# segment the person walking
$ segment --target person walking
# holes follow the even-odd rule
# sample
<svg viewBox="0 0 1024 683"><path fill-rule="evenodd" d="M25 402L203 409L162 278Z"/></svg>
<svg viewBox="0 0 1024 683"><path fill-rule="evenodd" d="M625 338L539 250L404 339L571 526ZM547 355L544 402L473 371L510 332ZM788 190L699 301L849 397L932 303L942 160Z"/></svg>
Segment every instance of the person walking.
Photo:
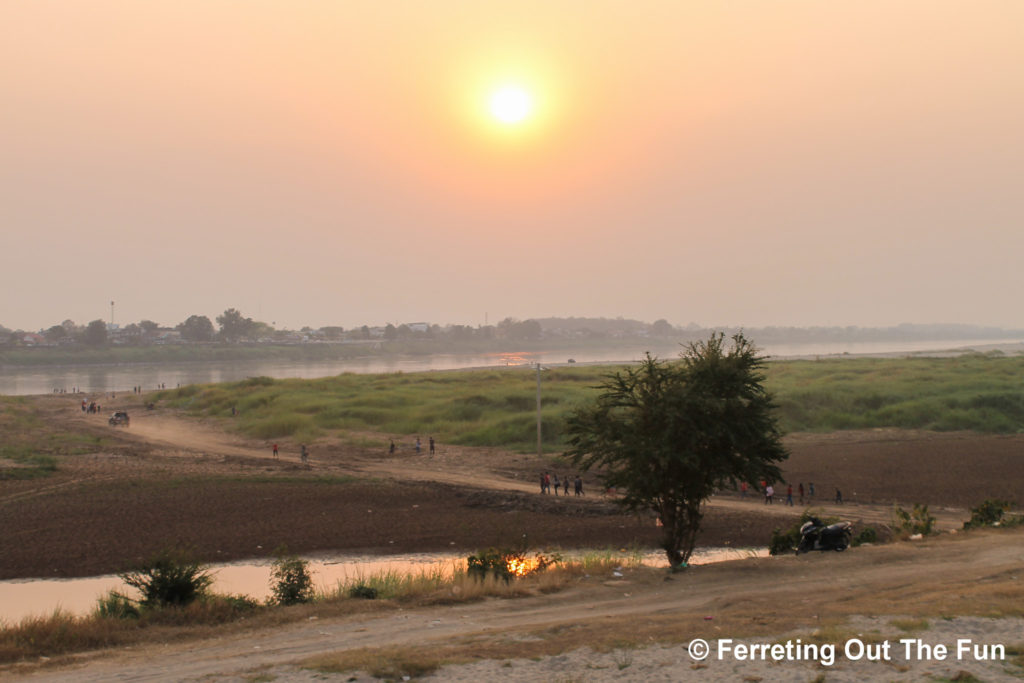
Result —
<svg viewBox="0 0 1024 683"><path fill-rule="evenodd" d="M748 485L745 481L740 483L740 490L741 498L746 498L748 490Z"/></svg>
<svg viewBox="0 0 1024 683"><path fill-rule="evenodd" d="M422 449L421 444L421 438L417 437L415 445L416 454L418 455L420 454Z"/></svg>
<svg viewBox="0 0 1024 683"><path fill-rule="evenodd" d="M799 501L803 506L804 502L805 490L802 481L798 486Z"/></svg>
<svg viewBox="0 0 1024 683"><path fill-rule="evenodd" d="M300 457L302 463L308 463L308 452L306 444L301 444Z"/></svg>
<svg viewBox="0 0 1024 683"><path fill-rule="evenodd" d="M392 438L390 441L389 452L390 455L394 455L396 448L396 447L394 442Z"/></svg>
<svg viewBox="0 0 1024 683"><path fill-rule="evenodd" d="M540 492L542 495L546 493L545 479L545 475L542 471L539 476L540 488Z"/></svg>
<svg viewBox="0 0 1024 683"><path fill-rule="evenodd" d="M583 490L583 483L581 477L577 475L574 481L574 488L575 496L580 496L584 495Z"/></svg>
<svg viewBox="0 0 1024 683"><path fill-rule="evenodd" d="M837 488L835 490L835 503L838 504L843 504L843 500L841 490Z"/></svg>
<svg viewBox="0 0 1024 683"><path fill-rule="evenodd" d="M560 485L560 481L557 475L558 474L555 474L553 479L554 487L554 495L557 496L559 491Z"/></svg>
<svg viewBox="0 0 1024 683"><path fill-rule="evenodd" d="M787 495L786 502L790 507L794 506L793 495L793 488L790 483L787 487Z"/></svg>
<svg viewBox="0 0 1024 683"><path fill-rule="evenodd" d="M810 482L809 483L809 499L813 499L815 495L815 486L813 481L812 481Z"/></svg>
<svg viewBox="0 0 1024 683"><path fill-rule="evenodd" d="M272 450L273 456L276 460L279 456L279 448L277 443L273 443Z"/></svg>
<svg viewBox="0 0 1024 683"><path fill-rule="evenodd" d="M428 442L429 446L429 454L430 456L434 456L435 452L435 441L434 439L431 435Z"/></svg>
<svg viewBox="0 0 1024 683"><path fill-rule="evenodd" d="M765 488L765 504L772 505L773 503L774 488L772 484L768 484Z"/></svg>

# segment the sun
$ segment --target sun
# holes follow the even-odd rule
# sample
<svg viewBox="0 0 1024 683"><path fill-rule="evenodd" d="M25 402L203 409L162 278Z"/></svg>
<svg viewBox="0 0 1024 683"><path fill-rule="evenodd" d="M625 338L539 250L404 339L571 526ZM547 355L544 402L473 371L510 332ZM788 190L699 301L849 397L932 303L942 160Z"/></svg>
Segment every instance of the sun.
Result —
<svg viewBox="0 0 1024 683"><path fill-rule="evenodd" d="M508 125L515 125L523 122L529 118L534 108L533 99L528 91L517 85L505 85L493 91L489 100L489 109L491 114L498 122Z"/></svg>

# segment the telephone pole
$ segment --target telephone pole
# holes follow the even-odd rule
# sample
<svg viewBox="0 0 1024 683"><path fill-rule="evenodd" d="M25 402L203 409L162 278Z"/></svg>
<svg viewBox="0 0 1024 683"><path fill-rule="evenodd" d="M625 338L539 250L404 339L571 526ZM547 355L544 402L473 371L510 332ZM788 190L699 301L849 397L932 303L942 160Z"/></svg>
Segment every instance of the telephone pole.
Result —
<svg viewBox="0 0 1024 683"><path fill-rule="evenodd" d="M541 406L541 365L538 361L537 366L537 394L536 398L537 414L536 420L537 424L537 453L538 457L542 456L542 429Z"/></svg>

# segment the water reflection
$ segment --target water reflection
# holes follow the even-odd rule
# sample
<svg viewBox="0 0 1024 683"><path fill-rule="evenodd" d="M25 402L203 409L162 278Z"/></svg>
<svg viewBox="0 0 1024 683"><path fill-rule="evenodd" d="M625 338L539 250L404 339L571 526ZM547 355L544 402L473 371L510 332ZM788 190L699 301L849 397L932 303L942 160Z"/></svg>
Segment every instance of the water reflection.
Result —
<svg viewBox="0 0 1024 683"><path fill-rule="evenodd" d="M97 598L113 590L135 597L134 593L115 575L71 579L26 579L0 582L0 619L10 625L30 616L46 616L58 609L78 615L89 614L96 606ZM331 591L339 585L358 581L372 575L390 572L401 574L417 574L421 572L451 576L454 571L465 571L465 554L444 554L415 554L399 556L338 556L323 558L307 558L315 584L320 592ZM269 597L272 561L249 562L215 565L211 567L214 577L212 591L223 594L242 594L264 602ZM690 562L695 565L768 555L766 549L709 548L696 551ZM641 561L645 566L666 567L666 557L660 550L641 554ZM579 558L585 551L562 552L567 559ZM625 563L633 556L628 553L617 553Z"/></svg>

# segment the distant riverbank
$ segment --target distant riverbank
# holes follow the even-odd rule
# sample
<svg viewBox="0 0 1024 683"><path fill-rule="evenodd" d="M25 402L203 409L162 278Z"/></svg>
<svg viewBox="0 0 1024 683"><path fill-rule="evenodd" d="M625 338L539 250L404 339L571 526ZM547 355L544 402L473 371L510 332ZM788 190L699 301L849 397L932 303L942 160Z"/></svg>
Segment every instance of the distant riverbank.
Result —
<svg viewBox="0 0 1024 683"><path fill-rule="evenodd" d="M21 349L0 354L0 395L27 395L51 393L55 391L103 393L130 391L137 385L145 389L236 381L260 375L278 379L327 377L345 373L388 373L531 365L555 366L569 364L612 364L638 361L648 351L661 358L673 357L682 349L678 342L656 339L617 340L613 343L597 344L595 340L557 340L491 346L484 350L467 349L443 353L428 350L433 347L415 343L382 344L378 349L366 344L318 343L287 345L227 344L128 347L76 350L56 348ZM971 352L1013 355L1024 353L1024 344L1016 340L943 340L935 341L909 341L833 343L766 344L761 350L774 359L807 359L855 356L893 357L914 356L951 356ZM11 354L16 354L15 363L9 363Z"/></svg>

